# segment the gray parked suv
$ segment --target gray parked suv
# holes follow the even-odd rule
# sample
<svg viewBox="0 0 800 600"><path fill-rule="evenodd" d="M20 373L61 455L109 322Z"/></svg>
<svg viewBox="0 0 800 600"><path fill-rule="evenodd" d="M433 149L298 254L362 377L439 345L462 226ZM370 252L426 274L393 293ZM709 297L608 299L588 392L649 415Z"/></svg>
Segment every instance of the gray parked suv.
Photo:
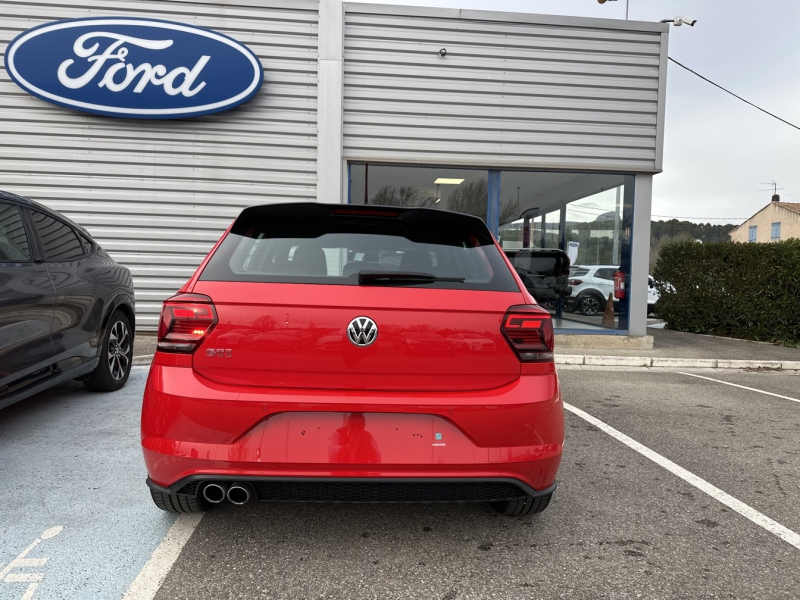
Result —
<svg viewBox="0 0 800 600"><path fill-rule="evenodd" d="M91 390L110 391L121 388L129 377L133 348L134 324L134 293L130 271L115 262L90 236L87 231L63 216L36 202L0 191L0 409L66 380L79 379Z"/></svg>

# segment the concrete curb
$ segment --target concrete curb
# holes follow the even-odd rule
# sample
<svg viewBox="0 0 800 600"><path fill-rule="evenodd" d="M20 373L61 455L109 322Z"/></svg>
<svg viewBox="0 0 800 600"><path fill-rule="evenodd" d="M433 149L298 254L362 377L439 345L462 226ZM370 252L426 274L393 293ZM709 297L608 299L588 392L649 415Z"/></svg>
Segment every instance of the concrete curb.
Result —
<svg viewBox="0 0 800 600"><path fill-rule="evenodd" d="M134 356L132 362L132 366L145 366L150 365L153 359L154 355L152 354L150 355L146 355Z"/></svg>
<svg viewBox="0 0 800 600"><path fill-rule="evenodd" d="M651 366L651 359L644 357L605 356L585 355L583 364L590 366L609 366L632 367L647 367Z"/></svg>
<svg viewBox="0 0 800 600"><path fill-rule="evenodd" d="M755 369L762 368L767 369L800 370L800 361L742 360L713 359L629 357L625 356L569 355L555 354L556 364L563 365L623 367L664 368L682 368L686 369L697 368L736 369L750 368Z"/></svg>

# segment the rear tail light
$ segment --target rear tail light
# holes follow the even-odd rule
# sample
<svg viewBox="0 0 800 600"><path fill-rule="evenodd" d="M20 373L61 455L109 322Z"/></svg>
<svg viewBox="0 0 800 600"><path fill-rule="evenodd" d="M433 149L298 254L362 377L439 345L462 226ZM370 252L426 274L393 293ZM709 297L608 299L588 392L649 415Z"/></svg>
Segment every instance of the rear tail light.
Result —
<svg viewBox="0 0 800 600"><path fill-rule="evenodd" d="M520 305L509 308L503 319L501 330L504 337L522 362L536 362L553 361L554 335L551 315L544 309L535 305Z"/></svg>
<svg viewBox="0 0 800 600"><path fill-rule="evenodd" d="M217 323L217 315L211 298L205 295L180 293L166 300L163 305L158 335L158 350L166 352L183 353L192 353L200 344Z"/></svg>
<svg viewBox="0 0 800 600"><path fill-rule="evenodd" d="M582 284L583 282L582 280L578 279L570 279L569 281L569 285L574 286L578 286Z"/></svg>

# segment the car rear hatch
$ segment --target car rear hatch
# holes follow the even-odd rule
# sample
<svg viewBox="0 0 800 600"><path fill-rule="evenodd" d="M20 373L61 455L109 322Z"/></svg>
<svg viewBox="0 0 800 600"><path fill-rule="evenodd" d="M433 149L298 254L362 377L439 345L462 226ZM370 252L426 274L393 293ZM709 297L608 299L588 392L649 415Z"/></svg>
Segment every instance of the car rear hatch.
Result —
<svg viewBox="0 0 800 600"><path fill-rule="evenodd" d="M218 320L193 355L193 367L200 375L223 384L303 389L411 391L464 391L497 388L520 377L520 361L500 331L504 316L511 305L525 304L525 298L481 219L436 210L314 205L278 205L246 209L208 263L191 291L212 299Z"/></svg>

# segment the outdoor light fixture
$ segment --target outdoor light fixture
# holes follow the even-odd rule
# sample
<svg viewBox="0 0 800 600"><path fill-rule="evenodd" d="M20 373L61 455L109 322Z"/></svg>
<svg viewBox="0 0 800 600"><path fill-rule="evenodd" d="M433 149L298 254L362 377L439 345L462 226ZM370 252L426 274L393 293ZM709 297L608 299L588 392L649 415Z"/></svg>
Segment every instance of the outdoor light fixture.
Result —
<svg viewBox="0 0 800 600"><path fill-rule="evenodd" d="M433 182L437 187L436 199L435 203L439 203L441 201L441 197L439 191L439 185L458 185L462 183L465 179L445 178L438 178Z"/></svg>
<svg viewBox="0 0 800 600"><path fill-rule="evenodd" d="M659 22L664 23L671 23L676 26L680 26L685 24L690 26L694 26L698 20L694 19L690 19L683 17L676 17L673 19L664 19Z"/></svg>

